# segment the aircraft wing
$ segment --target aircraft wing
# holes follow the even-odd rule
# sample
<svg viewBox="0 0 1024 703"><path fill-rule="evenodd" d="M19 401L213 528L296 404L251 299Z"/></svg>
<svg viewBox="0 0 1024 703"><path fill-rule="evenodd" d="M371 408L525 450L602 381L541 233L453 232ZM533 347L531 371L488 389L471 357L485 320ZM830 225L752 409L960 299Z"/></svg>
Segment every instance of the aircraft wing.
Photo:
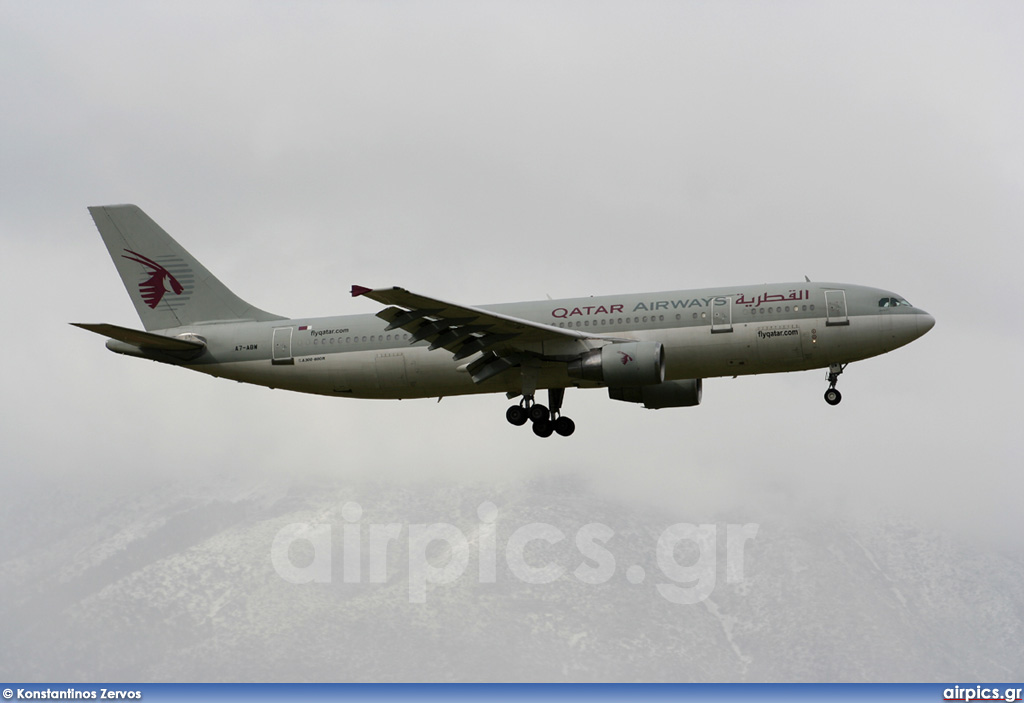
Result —
<svg viewBox="0 0 1024 703"><path fill-rule="evenodd" d="M429 341L431 350L443 348L453 353L456 361L484 351L484 356L470 364L469 371L477 383L519 364L524 353L536 355L537 343L562 343L549 345L564 351L569 350L579 353L593 346L585 343L592 340L601 344L621 339L561 328L474 307L452 303L414 293L399 287L373 289L354 285L351 290L353 297L363 296L388 306L376 315L389 322L388 330L400 328L412 334L411 342Z"/></svg>

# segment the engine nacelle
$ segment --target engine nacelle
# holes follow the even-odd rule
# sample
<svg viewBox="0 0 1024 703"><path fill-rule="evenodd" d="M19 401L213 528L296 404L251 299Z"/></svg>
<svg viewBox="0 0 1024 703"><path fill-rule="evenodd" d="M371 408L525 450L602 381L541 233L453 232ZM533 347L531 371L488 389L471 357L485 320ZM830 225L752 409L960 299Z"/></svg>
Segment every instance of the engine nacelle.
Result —
<svg viewBox="0 0 1024 703"><path fill-rule="evenodd" d="M657 409L671 407L687 407L699 405L702 398L702 379L685 379L635 387L609 387L608 391L610 399L636 403L643 403L644 407L650 409Z"/></svg>
<svg viewBox="0 0 1024 703"><path fill-rule="evenodd" d="M590 351L568 364L567 373L572 377L604 383L609 386L644 386L663 383L664 377L664 348L660 342L646 341L615 343Z"/></svg>

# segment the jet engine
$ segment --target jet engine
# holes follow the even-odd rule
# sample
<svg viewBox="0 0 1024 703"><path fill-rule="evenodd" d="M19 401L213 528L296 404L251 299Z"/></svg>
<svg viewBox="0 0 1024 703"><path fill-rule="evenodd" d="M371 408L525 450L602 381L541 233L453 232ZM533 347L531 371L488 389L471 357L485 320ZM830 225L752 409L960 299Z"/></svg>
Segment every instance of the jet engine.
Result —
<svg viewBox="0 0 1024 703"><path fill-rule="evenodd" d="M604 383L609 386L646 386L650 384L661 384L664 378L664 350L661 342L647 341L613 343L588 352L577 359L568 363L567 372L571 377Z"/></svg>
<svg viewBox="0 0 1024 703"><path fill-rule="evenodd" d="M687 407L699 405L702 398L702 379L685 379L635 387L609 387L608 392L611 399L635 403L643 403L644 407L650 409L657 409L671 407Z"/></svg>

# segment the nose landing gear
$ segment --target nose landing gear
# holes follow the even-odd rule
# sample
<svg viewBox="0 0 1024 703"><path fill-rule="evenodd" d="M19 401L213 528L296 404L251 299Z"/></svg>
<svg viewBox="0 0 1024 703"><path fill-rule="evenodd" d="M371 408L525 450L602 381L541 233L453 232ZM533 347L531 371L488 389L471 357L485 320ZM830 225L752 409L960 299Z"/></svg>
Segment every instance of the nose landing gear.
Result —
<svg viewBox="0 0 1024 703"><path fill-rule="evenodd" d="M827 379L829 383L829 387L824 394L824 398L827 403L832 406L838 405L842 399L842 395L836 388L839 375L842 374L847 364L832 364L829 368Z"/></svg>
<svg viewBox="0 0 1024 703"><path fill-rule="evenodd" d="M549 407L534 402L533 395L524 395L520 403L509 407L506 412L506 418L512 425L521 426L531 421L534 434L540 437L548 437L555 433L567 437L573 434L575 430L575 424L570 418L561 415L560 411L564 395L564 388L554 388L548 390L549 398Z"/></svg>

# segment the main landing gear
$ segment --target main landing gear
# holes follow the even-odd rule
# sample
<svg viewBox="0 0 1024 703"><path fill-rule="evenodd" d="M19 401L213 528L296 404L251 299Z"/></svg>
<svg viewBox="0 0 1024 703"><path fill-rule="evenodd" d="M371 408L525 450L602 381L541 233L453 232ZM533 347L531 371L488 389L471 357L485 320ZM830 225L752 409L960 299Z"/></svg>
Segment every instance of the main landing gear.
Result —
<svg viewBox="0 0 1024 703"><path fill-rule="evenodd" d="M524 395L519 404L510 406L506 412L506 418L512 425L521 426L531 421L534 434L540 437L548 437L555 433L567 437L574 433L575 423L569 418L560 414L561 407L564 396L565 388L553 388L548 391L550 408L534 402L533 395Z"/></svg>
<svg viewBox="0 0 1024 703"><path fill-rule="evenodd" d="M829 383L829 387L824 396L825 401L830 405L834 406L839 404L842 399L842 395L836 388L839 375L842 374L847 364L832 364L829 368L827 379Z"/></svg>

